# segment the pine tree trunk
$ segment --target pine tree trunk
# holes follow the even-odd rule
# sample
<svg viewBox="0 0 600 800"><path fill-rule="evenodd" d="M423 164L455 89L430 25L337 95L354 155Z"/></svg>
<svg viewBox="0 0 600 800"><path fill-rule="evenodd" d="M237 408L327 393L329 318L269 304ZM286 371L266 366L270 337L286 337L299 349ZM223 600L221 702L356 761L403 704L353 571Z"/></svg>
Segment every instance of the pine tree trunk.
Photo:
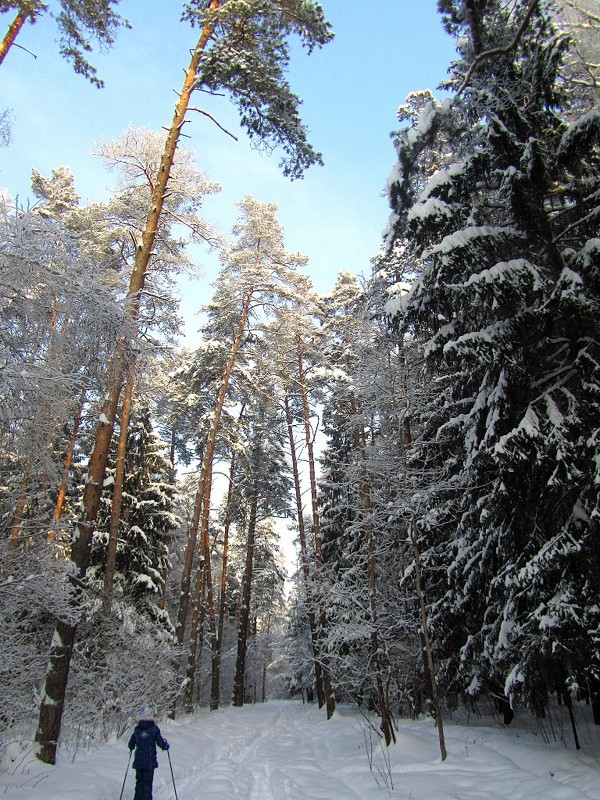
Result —
<svg viewBox="0 0 600 800"><path fill-rule="evenodd" d="M193 710L196 667L201 658L204 626L206 583L205 557L202 553L198 560L195 593L191 622L190 642L189 646L185 689L183 699L184 708L190 714Z"/></svg>
<svg viewBox="0 0 600 800"><path fill-rule="evenodd" d="M261 702L265 703L267 699L267 658L263 658L262 674L261 691ZM271 620L271 613L268 614L266 632L267 638L270 634ZM271 597L271 604L274 598Z"/></svg>
<svg viewBox="0 0 600 800"><path fill-rule="evenodd" d="M202 529L206 523L207 530L210 511L210 501L211 491L210 482L207 478L208 474L212 474L212 464L218 431L223 408L236 357L242 341L249 312L253 292L249 292L246 297L241 317L228 361L226 365L217 398L213 420L209 433L203 458L193 517L189 529L182 575L178 617L176 629L177 640L180 645L183 641L189 605L191 573L202 511ZM209 499L207 505L203 502L206 497Z"/></svg>
<svg viewBox="0 0 600 800"><path fill-rule="evenodd" d="M61 519L62 515L68 487L68 482L76 443L84 407L87 389L83 388L81 394L73 425L73 429L70 437L65 460L63 475L56 502L54 519L56 523ZM53 531L50 533L49 539L54 539Z"/></svg>
<svg viewBox="0 0 600 800"><path fill-rule="evenodd" d="M307 546L306 532L304 520L299 469L293 430L293 419L287 394L284 398L284 405L292 466L300 546L300 557L308 608L308 617L313 655L313 660L315 675L315 683L319 708L325 704L325 695L323 687L323 675L319 658L317 625L314 611L312 607L312 601L314 593L311 582L310 569Z"/></svg>
<svg viewBox="0 0 600 800"><path fill-rule="evenodd" d="M28 13L24 11L20 11L11 24L4 38L0 44L0 64L2 64L8 52L13 44L21 29L29 17Z"/></svg>
<svg viewBox="0 0 600 800"><path fill-rule="evenodd" d="M214 599L214 591L212 578L210 538L209 516L205 516L204 511L206 508L210 508L210 493L212 482L212 462L209 471L206 477L205 486L205 492L202 500L203 518L201 534L201 538L200 551L203 562L204 584L206 595L206 611L208 611L209 625L211 640L211 654L214 654L215 640L217 635ZM196 662L192 661L191 670L195 670Z"/></svg>
<svg viewBox="0 0 600 800"><path fill-rule="evenodd" d="M122 406L121 415L119 437L117 449L112 504L108 543L106 553L106 561L104 577L104 591L103 606L105 613L110 613L114 586L114 580L119 531L120 527L123 487L125 475L127 437L131 412L134 380L134 370L132 365L129 370Z"/></svg>
<svg viewBox="0 0 600 800"><path fill-rule="evenodd" d="M22 533L23 524L25 516L25 511L28 497L27 494L27 488L30 480L27 476L27 469L22 484L22 486L15 510L11 527L9 544L15 548Z"/></svg>
<svg viewBox="0 0 600 800"><path fill-rule="evenodd" d="M100 498L119 399L123 382L126 357L129 349L127 337L123 335L117 342L109 368L109 378L89 464L88 477L84 493L84 517L75 530L71 556L76 571L71 577L76 591L74 602L77 606L77 593L86 574L91 550L91 542L100 503ZM140 299L156 238L175 154L192 94L197 85L197 73L201 55L211 35L211 28L207 26L203 29L187 70L168 134L156 179L144 230L136 250L135 264L131 275L125 310L135 326L139 313ZM57 741L62 719L70 662L77 625L73 624L62 631L64 642L61 659L53 659L52 648L41 702L36 741L40 745L39 758L48 763L55 763ZM215 10L220 4L221 0L212 0L210 8ZM60 635L57 624L55 638Z"/></svg>
<svg viewBox="0 0 600 800"><path fill-rule="evenodd" d="M335 710L335 700L331 685L331 675L324 655L321 651L320 641L327 627L326 614L323 605L320 579L323 563L322 546L320 530L320 523L313 440L310 424L310 412L303 365L302 344L299 334L296 338L299 387L301 391L305 432L305 439L307 444L313 527L315 552L315 589L320 607L319 614L319 629L317 633L318 647L322 672L322 682L325 705L328 720L332 717Z"/></svg>
<svg viewBox="0 0 600 800"><path fill-rule="evenodd" d="M233 705L240 707L244 705L245 675L245 670L249 632L251 596L253 572L253 563L257 524L258 502L258 495L256 489L252 496L249 516L245 567L242 586L242 599L240 611L236 664L233 691Z"/></svg>
<svg viewBox="0 0 600 800"><path fill-rule="evenodd" d="M204 490L201 469L201 477L196 491L193 512L189 527L182 571L177 623L176 624L176 639L179 646L183 644L190 599L191 581L192 570L196 549Z"/></svg>

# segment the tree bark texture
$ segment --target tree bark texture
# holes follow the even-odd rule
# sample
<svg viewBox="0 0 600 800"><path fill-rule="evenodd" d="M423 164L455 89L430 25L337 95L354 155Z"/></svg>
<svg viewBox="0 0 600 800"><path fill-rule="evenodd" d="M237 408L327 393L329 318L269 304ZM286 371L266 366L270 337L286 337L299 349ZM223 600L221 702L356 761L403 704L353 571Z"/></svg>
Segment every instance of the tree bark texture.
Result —
<svg viewBox="0 0 600 800"><path fill-rule="evenodd" d="M196 576L195 594L192 615L185 688L183 701L185 710L189 713L193 712L196 666L201 660L205 613L206 576L205 559L202 554L198 560L198 566Z"/></svg>
<svg viewBox="0 0 600 800"><path fill-rule="evenodd" d="M16 16L9 28L4 38L0 44L0 64L2 64L6 56L30 14L21 11Z"/></svg>

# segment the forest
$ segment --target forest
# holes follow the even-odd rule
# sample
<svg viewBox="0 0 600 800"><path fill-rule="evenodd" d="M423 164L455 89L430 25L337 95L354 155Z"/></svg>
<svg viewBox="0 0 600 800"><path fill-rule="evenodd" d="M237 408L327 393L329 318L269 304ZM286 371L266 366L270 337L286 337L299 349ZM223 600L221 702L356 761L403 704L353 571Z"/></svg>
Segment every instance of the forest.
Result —
<svg viewBox="0 0 600 800"><path fill-rule="evenodd" d="M202 202L219 188L200 168L182 131L206 94L227 97L248 140L277 159L282 173L293 181L321 163L288 76L290 61L327 47L336 33L316 0L190 0L177 12L198 38L191 53L182 49L183 77L172 118L157 132L128 127L98 152L119 185L106 202L82 202L69 168L30 172L34 204L0 195L0 684L0 753L16 736L35 742L39 760L54 764L58 743L98 745L123 732L142 701L171 719L193 711L299 696L331 719L338 703L351 703L375 713L384 743L394 744L399 719L433 715L444 751L442 719L448 710L490 700L506 725L522 710L542 719L553 702L567 708L577 738L573 704L584 704L592 724L600 725L600 19L599 0L437 0L440 21L457 50L439 94L417 88L401 101L391 142L395 165L385 187L390 211L381 244L361 278L341 270L330 292L318 294L306 272L307 256L288 250L276 203L241 198L231 237L216 229L203 217ZM67 60L83 81L102 86L91 45L119 48L119 30L128 26L116 0L0 0L4 37L0 49L0 75L27 24L51 15L60 37L53 58ZM182 345L177 281L193 267L194 243L217 251L220 267L196 348ZM10 158L14 119L0 98L0 156ZM288 575L281 535L294 537L296 570Z"/></svg>

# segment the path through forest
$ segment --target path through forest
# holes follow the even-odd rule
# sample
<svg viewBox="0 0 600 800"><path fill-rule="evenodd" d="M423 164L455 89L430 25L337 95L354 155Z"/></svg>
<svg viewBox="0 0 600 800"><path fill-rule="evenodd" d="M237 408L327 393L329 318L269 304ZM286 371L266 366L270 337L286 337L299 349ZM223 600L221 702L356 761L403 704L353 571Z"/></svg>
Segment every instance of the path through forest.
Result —
<svg viewBox="0 0 600 800"><path fill-rule="evenodd" d="M171 743L171 756L179 800L382 800L387 797L417 800L600 800L600 765L591 750L600 751L600 738L593 728L587 727L587 750L576 752L570 742L546 741L548 737L530 730L521 722L507 730L490 720L470 727L446 723L449 758L442 764L437 748L437 734L430 718L400 723L397 744L387 752L376 744L371 749L369 729L359 712L342 707L328 723L317 707L282 701L210 713L204 712L170 723L161 723L162 732ZM13 748L12 774L0 773L0 798L19 800L118 800L128 756L125 738L93 750L81 750L73 757L61 751L57 768L45 767ZM155 774L154 800L175 800L167 754L159 752L159 768ZM134 773L129 770L123 799L132 800L134 789Z"/></svg>

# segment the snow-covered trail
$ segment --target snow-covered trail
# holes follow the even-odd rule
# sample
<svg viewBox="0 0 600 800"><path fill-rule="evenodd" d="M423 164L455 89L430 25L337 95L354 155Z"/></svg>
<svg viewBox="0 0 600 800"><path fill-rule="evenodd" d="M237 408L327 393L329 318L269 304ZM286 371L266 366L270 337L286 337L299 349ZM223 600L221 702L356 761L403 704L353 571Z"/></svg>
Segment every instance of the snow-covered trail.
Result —
<svg viewBox="0 0 600 800"><path fill-rule="evenodd" d="M160 723L162 732L171 743L171 757L179 800L382 800L387 797L417 800L600 800L600 765L591 753L567 748L561 742L548 745L526 730L445 724L449 757L443 764L439 757L437 732L430 719L400 723L397 744L386 752L376 744L370 753L368 730L360 714L341 707L329 723L316 707L293 702L273 702L210 713L204 712L177 721ZM73 760L62 753L57 767L50 768L29 759L27 768L15 762L13 774L0 774L0 800L118 800L127 766L126 738L92 751L79 751ZM159 768L155 774L154 800L175 800L167 754L159 752ZM123 800L132 800L134 788L134 773L129 770Z"/></svg>

